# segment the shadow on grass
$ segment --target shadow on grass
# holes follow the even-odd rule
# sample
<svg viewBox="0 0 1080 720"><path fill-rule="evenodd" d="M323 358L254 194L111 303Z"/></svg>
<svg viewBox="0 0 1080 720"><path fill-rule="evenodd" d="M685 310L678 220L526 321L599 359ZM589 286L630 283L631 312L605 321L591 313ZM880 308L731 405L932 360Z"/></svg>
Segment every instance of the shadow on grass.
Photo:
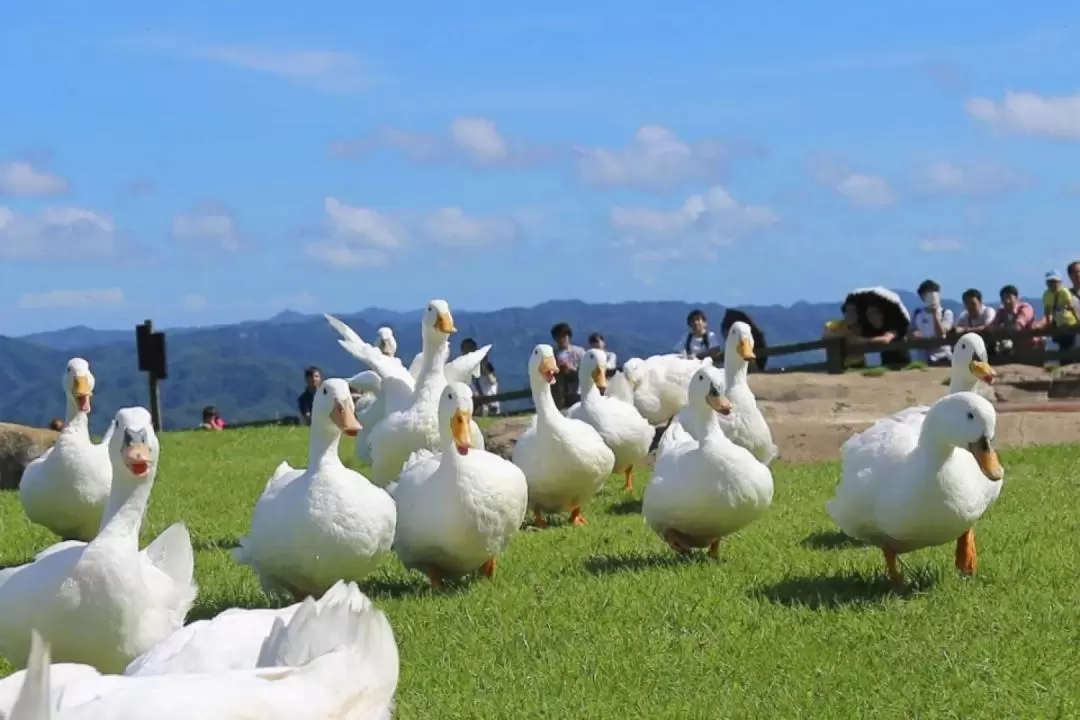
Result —
<svg viewBox="0 0 1080 720"><path fill-rule="evenodd" d="M197 602L192 608L185 620L185 625L196 621L213 618L226 610L235 609L275 609L289 605L289 601L276 597L265 598L257 594L252 596L245 596L238 599L234 597L223 597L207 603Z"/></svg>
<svg viewBox="0 0 1080 720"><path fill-rule="evenodd" d="M818 610L858 609L880 604L885 599L892 596L906 597L926 591L935 586L939 579L936 573L924 569L905 572L906 587L899 591L895 591L884 572L870 576L848 573L826 576L808 576L788 578L772 585L752 590L749 596L788 607L800 607Z"/></svg>
<svg viewBox="0 0 1080 720"><path fill-rule="evenodd" d="M850 548L866 547L866 544L849 536L842 532L838 531L820 531L809 534L801 543L802 547L819 550L834 550Z"/></svg>
<svg viewBox="0 0 1080 720"><path fill-rule="evenodd" d="M684 555L679 555L672 553L657 553L646 555L633 554L595 555L588 557L584 560L585 571L595 575L603 575L624 572L638 572L651 569L678 567L697 564L716 563L704 552L695 552Z"/></svg>
<svg viewBox="0 0 1080 720"><path fill-rule="evenodd" d="M227 551L232 548L237 547L239 543L239 538L235 537L201 538L192 541L193 550L198 551L220 550Z"/></svg>
<svg viewBox="0 0 1080 720"><path fill-rule="evenodd" d="M608 514L617 515L635 515L641 513L642 505L642 500L638 499L630 498L611 505L607 511Z"/></svg>
<svg viewBox="0 0 1080 720"><path fill-rule="evenodd" d="M416 579L384 576L380 578L362 583L362 589L371 600L386 599L398 599L429 594L439 596L455 595L465 592L473 582L479 582L478 578L472 577L467 577L457 580L446 580L441 588L437 590L433 589L427 580L420 580L417 574Z"/></svg>

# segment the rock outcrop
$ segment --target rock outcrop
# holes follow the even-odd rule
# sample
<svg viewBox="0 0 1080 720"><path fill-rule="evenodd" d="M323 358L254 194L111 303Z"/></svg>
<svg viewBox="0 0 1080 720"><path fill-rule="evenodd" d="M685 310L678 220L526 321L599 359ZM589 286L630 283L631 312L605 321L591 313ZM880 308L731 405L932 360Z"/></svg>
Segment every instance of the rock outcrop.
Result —
<svg viewBox="0 0 1080 720"><path fill-rule="evenodd" d="M13 490L18 488L24 471L29 462L43 454L55 441L58 433L52 430L5 423L0 423L0 490Z"/></svg>
<svg viewBox="0 0 1080 720"><path fill-rule="evenodd" d="M520 416L512 416L498 419L482 431L484 436L485 448L489 451L509 460L512 456L513 449L519 437L528 427L532 420L532 415L524 415Z"/></svg>

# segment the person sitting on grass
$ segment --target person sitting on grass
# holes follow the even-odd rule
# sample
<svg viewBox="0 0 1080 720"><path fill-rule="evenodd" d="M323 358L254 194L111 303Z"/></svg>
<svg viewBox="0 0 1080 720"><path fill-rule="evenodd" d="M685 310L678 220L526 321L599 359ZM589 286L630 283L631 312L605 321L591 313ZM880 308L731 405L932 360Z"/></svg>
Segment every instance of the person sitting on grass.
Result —
<svg viewBox="0 0 1080 720"><path fill-rule="evenodd" d="M215 406L206 406L202 411L202 423L199 428L206 430L222 430L224 426L224 422Z"/></svg>

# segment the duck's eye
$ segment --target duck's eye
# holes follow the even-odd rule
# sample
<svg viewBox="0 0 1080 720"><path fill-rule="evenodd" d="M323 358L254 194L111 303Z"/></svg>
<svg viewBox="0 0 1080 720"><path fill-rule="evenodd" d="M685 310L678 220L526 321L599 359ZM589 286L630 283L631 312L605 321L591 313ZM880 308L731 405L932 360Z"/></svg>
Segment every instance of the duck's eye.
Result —
<svg viewBox="0 0 1080 720"><path fill-rule="evenodd" d="M972 412L968 412L967 414L967 418L970 420L974 420L975 418L974 414Z"/></svg>
<svg viewBox="0 0 1080 720"><path fill-rule="evenodd" d="M961 350L966 350L967 348L966 344L961 344L960 347Z"/></svg>
<svg viewBox="0 0 1080 720"><path fill-rule="evenodd" d="M327 395L328 393L328 389L324 387L322 391L324 395Z"/></svg>

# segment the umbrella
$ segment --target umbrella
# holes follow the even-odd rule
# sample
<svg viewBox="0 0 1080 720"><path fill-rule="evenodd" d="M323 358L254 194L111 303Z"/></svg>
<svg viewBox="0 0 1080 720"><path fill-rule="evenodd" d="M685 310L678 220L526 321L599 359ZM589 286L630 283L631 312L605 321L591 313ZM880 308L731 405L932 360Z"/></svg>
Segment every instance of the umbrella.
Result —
<svg viewBox="0 0 1080 720"><path fill-rule="evenodd" d="M766 338L764 333L745 312L737 309L727 309L722 320L721 325L722 334L726 336L734 322L744 322L750 327L756 350L767 348ZM759 371L764 371L769 358L758 354L755 363Z"/></svg>
<svg viewBox="0 0 1080 720"><path fill-rule="evenodd" d="M853 304L857 311L863 337L872 337L884 331L891 331L902 337L907 334L911 320L909 313L902 301L896 293L883 287L862 288L851 291L845 299L843 305ZM884 328L880 329L871 328L867 320L867 310L871 307L876 307L881 313L885 323Z"/></svg>

